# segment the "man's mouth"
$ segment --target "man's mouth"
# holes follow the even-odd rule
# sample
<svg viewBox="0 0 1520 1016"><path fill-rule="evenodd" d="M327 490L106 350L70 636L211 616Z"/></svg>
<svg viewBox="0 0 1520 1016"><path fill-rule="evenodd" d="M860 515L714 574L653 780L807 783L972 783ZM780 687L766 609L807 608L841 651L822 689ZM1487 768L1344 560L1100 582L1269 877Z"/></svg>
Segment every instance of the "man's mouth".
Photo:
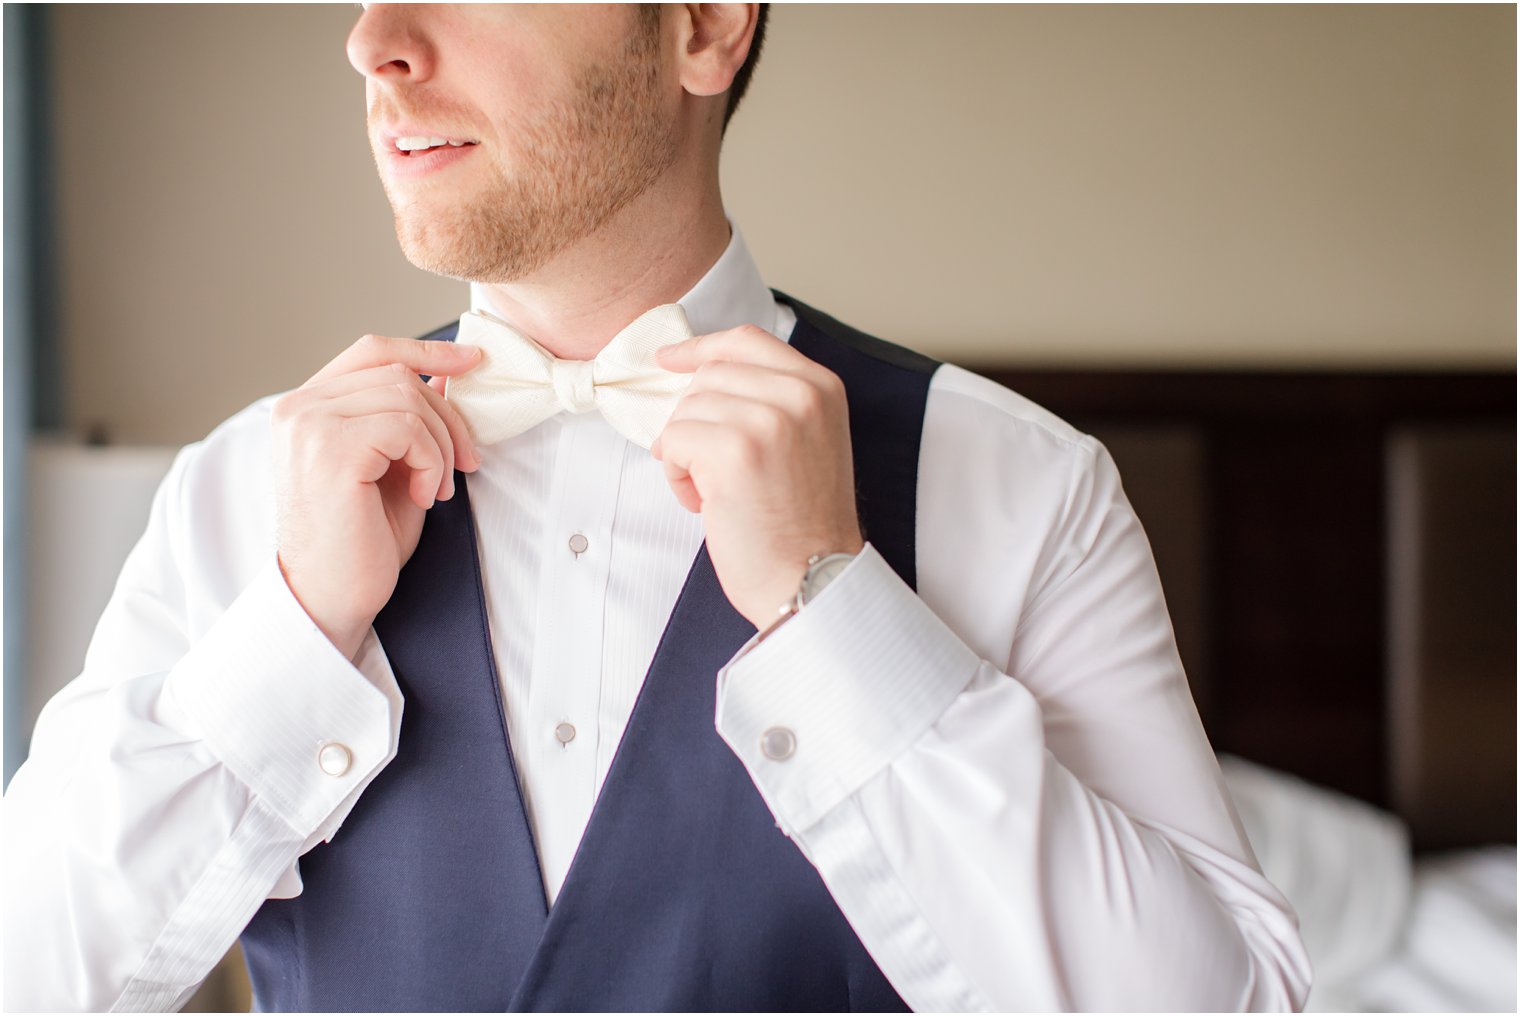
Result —
<svg viewBox="0 0 1520 1016"><path fill-rule="evenodd" d="M451 140L443 137L427 136L403 136L394 139L393 144L396 151L402 156L412 157L424 154L435 149L447 147L454 148L473 146L477 142L465 140Z"/></svg>

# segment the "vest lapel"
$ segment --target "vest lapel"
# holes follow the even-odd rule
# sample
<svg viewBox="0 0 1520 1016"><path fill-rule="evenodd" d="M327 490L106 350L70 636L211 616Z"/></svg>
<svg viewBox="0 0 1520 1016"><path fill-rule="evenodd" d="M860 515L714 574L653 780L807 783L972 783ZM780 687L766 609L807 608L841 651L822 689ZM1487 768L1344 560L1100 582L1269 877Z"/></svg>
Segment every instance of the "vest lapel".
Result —
<svg viewBox="0 0 1520 1016"><path fill-rule="evenodd" d="M406 883L454 875L437 904L460 930L455 936L439 936L442 950L463 950L457 957L429 956L433 964L483 966L500 973L487 979L501 986L515 985L541 931L547 908L535 846L517 782L486 615L467 479L456 473L456 496L431 509L417 549L402 572L396 591L374 624L406 700L398 756L365 793L365 819L415 831L427 844L411 871L388 870L383 875ZM488 779L458 779L463 772L490 774ZM485 1004L498 1007L510 989ZM393 790L387 776L405 776ZM338 839L359 839L345 828ZM479 980L478 968L460 983ZM498 922L503 913L514 914L514 921ZM458 883L460 873L470 873L468 883ZM475 914L490 916L485 924Z"/></svg>

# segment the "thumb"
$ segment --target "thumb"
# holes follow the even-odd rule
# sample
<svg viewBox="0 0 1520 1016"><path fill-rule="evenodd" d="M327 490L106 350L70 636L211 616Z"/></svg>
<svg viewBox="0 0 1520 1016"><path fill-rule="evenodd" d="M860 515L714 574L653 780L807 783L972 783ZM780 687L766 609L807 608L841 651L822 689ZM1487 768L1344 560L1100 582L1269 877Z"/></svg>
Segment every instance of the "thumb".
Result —
<svg viewBox="0 0 1520 1016"><path fill-rule="evenodd" d="M689 372L695 370L698 364L693 355L696 343L694 338L680 341L657 348L655 352L656 360L661 368L674 372Z"/></svg>

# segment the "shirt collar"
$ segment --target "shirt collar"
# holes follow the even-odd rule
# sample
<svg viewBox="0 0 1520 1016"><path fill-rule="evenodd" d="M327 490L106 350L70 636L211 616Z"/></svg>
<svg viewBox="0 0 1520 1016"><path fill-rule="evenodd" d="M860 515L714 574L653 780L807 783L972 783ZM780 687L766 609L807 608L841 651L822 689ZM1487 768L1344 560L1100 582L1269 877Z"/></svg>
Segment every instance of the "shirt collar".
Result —
<svg viewBox="0 0 1520 1016"><path fill-rule="evenodd" d="M729 220L731 238L722 255L693 287L677 301L682 306L694 334L700 335L750 324L772 332L776 327L777 305L771 292L765 284L737 225ZM470 287L470 305L472 310L491 310L482 285L473 282Z"/></svg>

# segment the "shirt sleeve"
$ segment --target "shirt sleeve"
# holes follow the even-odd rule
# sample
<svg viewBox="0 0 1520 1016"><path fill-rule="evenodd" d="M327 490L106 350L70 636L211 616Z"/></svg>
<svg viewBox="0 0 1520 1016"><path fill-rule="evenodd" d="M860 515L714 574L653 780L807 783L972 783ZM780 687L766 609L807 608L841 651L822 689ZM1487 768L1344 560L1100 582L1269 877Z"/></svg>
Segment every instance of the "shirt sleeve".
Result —
<svg viewBox="0 0 1520 1016"><path fill-rule="evenodd" d="M334 833L364 788L393 756L402 711L399 689L373 631L352 664L335 649L296 602L272 557L256 569L238 566L239 554L223 528L206 524L205 514L229 507L205 500L204 492L227 487L224 476L190 485L186 474L234 470L238 462L198 462L198 445L179 455L154 500L147 531L129 556L91 642L82 673L45 706L34 733L30 755L8 787L5 803L6 1005L11 1010L163 1010L179 1008L233 943L266 897L299 892L298 855Z"/></svg>
<svg viewBox="0 0 1520 1016"><path fill-rule="evenodd" d="M991 661L965 641L869 547L810 604L762 640L752 641L719 675L717 723L785 831L812 862L882 971L914 1010L1230 1010L1299 1008L1307 995L1309 969L1290 907L1260 874L1235 818L1187 688L1147 542L1102 447L1089 438L1075 446L1060 508L1038 539L1040 567L1010 618L1006 657ZM947 616L983 617L1007 598L987 571L971 568L942 605Z"/></svg>

